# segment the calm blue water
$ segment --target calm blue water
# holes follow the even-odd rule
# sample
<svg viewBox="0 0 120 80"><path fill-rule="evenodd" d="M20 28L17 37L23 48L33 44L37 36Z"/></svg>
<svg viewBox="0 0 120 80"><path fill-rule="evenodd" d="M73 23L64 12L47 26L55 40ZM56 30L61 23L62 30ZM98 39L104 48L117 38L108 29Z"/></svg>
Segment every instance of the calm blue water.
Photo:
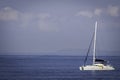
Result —
<svg viewBox="0 0 120 80"><path fill-rule="evenodd" d="M120 80L120 57L100 57L102 58L110 61L110 62L114 67L115 65L116 70L112 71L81 71L79 70L79 66L83 64L83 61L84 57L76 56L17 56L13 55L15 56L0 56L0 80Z"/></svg>

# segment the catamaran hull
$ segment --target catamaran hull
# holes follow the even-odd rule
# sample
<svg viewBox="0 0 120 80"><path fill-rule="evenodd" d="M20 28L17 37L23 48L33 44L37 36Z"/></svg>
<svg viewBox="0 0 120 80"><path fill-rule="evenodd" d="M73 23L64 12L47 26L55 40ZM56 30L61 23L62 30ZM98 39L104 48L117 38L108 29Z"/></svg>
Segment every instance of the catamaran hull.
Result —
<svg viewBox="0 0 120 80"><path fill-rule="evenodd" d="M99 66L93 65L90 65L86 66L79 67L80 69L81 70L115 70L112 66L106 65L108 66Z"/></svg>

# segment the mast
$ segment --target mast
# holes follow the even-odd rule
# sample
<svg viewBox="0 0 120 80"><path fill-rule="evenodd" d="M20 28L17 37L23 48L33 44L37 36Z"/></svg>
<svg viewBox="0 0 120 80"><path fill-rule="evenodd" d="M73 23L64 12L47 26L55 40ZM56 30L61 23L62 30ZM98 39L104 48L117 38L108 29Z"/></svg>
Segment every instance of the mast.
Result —
<svg viewBox="0 0 120 80"><path fill-rule="evenodd" d="M97 22L96 20L95 26L94 37L93 50L93 66L95 64L95 60L96 52L96 38L97 26Z"/></svg>

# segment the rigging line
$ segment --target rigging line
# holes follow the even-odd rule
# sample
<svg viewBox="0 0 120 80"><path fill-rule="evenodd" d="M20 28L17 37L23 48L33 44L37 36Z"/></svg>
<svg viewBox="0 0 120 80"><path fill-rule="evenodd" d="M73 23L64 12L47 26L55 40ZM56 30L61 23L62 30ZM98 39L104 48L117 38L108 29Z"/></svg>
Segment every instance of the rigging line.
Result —
<svg viewBox="0 0 120 80"><path fill-rule="evenodd" d="M94 33L90 42L90 44L87 51L87 54L84 61L84 67L86 64L89 51L90 53L90 48L91 48L94 37Z"/></svg>

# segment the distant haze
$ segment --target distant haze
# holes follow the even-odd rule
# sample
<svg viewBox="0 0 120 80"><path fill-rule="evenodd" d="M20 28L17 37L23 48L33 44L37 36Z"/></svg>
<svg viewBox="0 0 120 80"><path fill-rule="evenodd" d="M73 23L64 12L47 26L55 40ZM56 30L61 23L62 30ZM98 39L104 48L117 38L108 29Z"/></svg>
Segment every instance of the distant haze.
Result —
<svg viewBox="0 0 120 80"><path fill-rule="evenodd" d="M11 54L20 55L28 54L50 55L57 54L64 55L85 55L85 54L87 50L94 31L94 27L95 21L98 21L97 40L97 46L96 46L98 53L103 52L110 52L106 54L101 53L103 54L101 55L119 55L120 49L120 40L119 36L120 32L120 0L0 0L0 54L5 55Z"/></svg>

